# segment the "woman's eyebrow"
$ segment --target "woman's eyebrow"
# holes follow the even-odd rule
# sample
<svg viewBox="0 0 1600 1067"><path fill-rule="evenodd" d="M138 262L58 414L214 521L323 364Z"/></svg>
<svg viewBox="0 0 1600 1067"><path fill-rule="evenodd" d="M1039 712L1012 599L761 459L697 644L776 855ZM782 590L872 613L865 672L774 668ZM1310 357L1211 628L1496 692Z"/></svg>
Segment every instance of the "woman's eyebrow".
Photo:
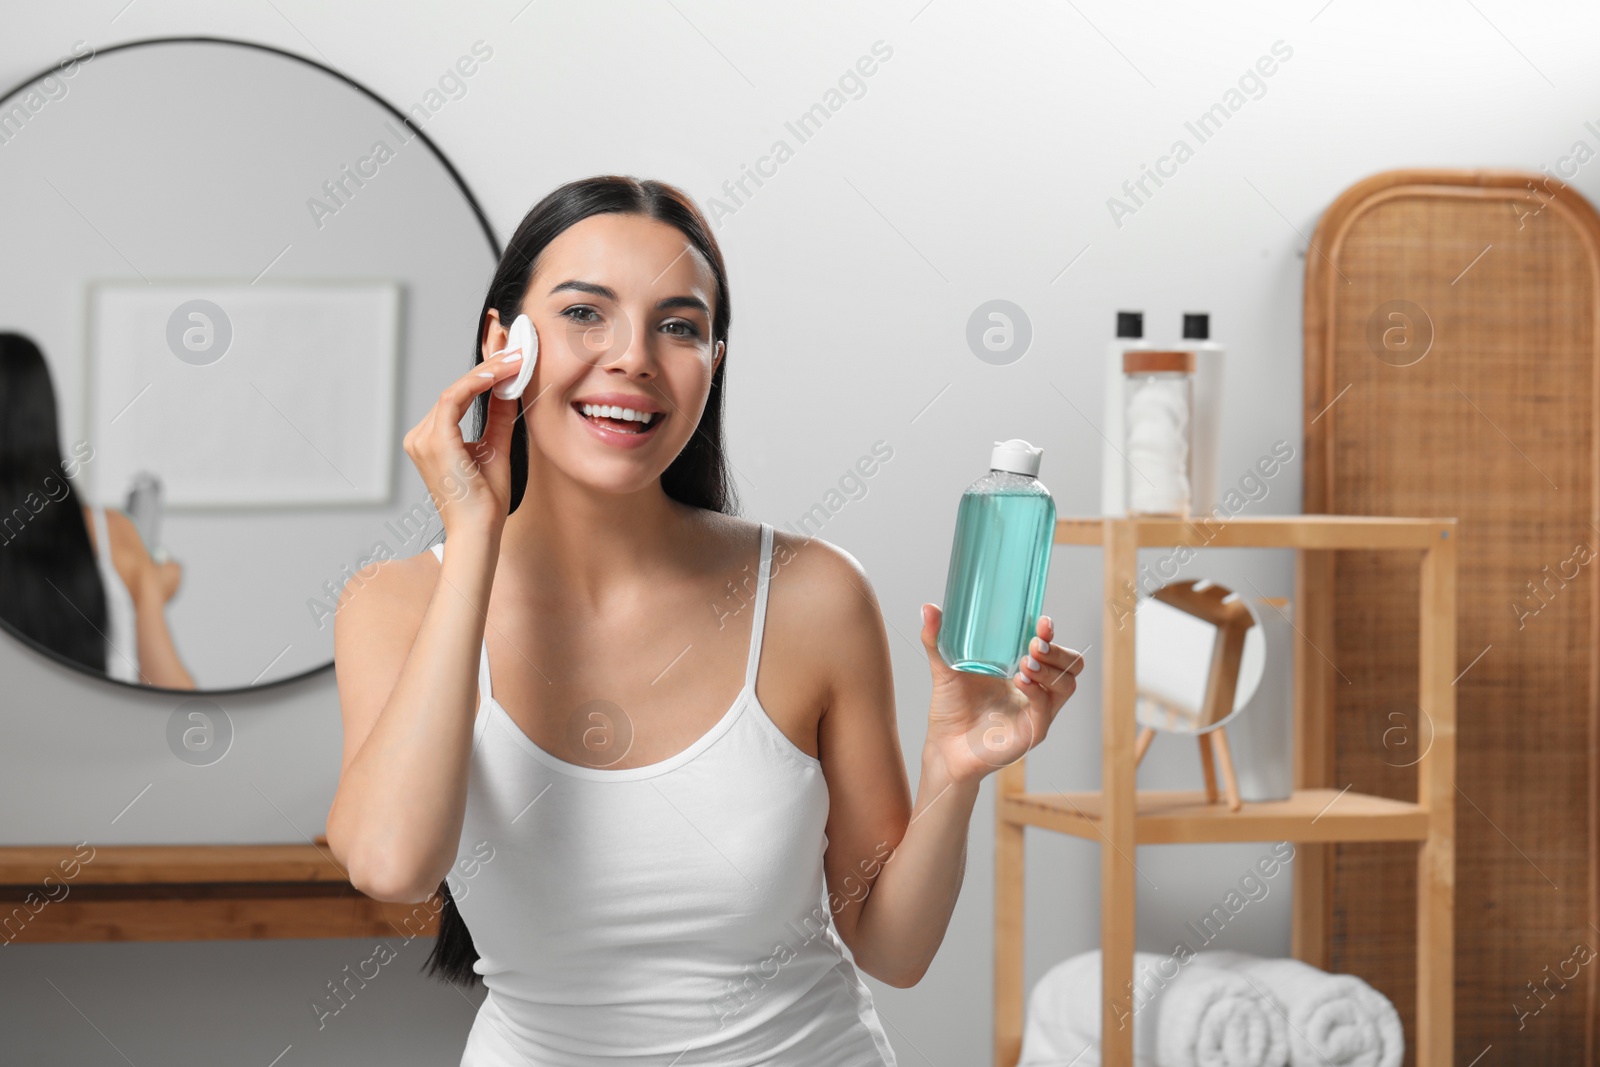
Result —
<svg viewBox="0 0 1600 1067"><path fill-rule="evenodd" d="M710 309L704 301L697 297L684 295L666 298L656 304L657 309L664 310L674 308L687 308L696 309L710 316Z"/></svg>
<svg viewBox="0 0 1600 1067"><path fill-rule="evenodd" d="M613 301L617 300L616 293L608 287L578 280L569 280L558 284L550 290L550 294L566 291L575 291L597 296ZM710 310L706 302L695 296L683 295L665 298L656 304L657 309L687 308L699 310L709 316Z"/></svg>
<svg viewBox="0 0 1600 1067"><path fill-rule="evenodd" d="M598 296L614 301L617 299L614 291L607 287L601 285L575 280L568 280L554 286L550 291L551 295L564 291L576 291Z"/></svg>

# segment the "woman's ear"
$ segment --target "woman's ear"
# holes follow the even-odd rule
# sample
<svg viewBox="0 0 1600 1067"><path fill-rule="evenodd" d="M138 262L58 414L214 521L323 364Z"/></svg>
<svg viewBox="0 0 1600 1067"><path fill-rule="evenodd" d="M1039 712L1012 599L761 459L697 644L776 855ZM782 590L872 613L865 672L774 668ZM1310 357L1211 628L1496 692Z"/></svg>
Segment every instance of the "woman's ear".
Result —
<svg viewBox="0 0 1600 1067"><path fill-rule="evenodd" d="M508 339L508 330L500 321L497 309L490 308L487 313L483 336L480 341L481 347L480 352L482 360L487 362L493 354L502 350L506 347Z"/></svg>
<svg viewBox="0 0 1600 1067"><path fill-rule="evenodd" d="M714 350L715 354L713 366L713 374L716 372L725 354L725 341L718 340L715 344Z"/></svg>

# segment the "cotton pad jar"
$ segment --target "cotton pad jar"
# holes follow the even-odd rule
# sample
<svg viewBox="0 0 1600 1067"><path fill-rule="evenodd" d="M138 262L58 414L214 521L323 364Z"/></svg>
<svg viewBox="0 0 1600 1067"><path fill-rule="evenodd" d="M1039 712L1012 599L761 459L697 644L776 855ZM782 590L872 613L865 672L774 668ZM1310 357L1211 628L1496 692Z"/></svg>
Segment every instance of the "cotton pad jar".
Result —
<svg viewBox="0 0 1600 1067"><path fill-rule="evenodd" d="M1192 454L1194 353L1189 351L1131 350L1123 354L1124 455L1126 463L1126 498L1128 514L1187 517L1192 503Z"/></svg>

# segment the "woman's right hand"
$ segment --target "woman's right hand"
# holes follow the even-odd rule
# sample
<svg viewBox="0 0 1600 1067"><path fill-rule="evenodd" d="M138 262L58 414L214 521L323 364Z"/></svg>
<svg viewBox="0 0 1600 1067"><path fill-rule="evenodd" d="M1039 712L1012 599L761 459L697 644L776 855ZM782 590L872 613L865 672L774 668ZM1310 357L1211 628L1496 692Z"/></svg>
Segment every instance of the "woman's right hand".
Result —
<svg viewBox="0 0 1600 1067"><path fill-rule="evenodd" d="M515 376L527 354L508 353L475 365L470 371L447 387L423 419L407 432L402 443L422 477L445 525L447 539L456 531L474 529L498 536L507 518L510 505L510 475L509 448L514 421L519 415L520 400L506 400L489 394L486 428L480 441L465 442L459 424L476 397L499 382Z"/></svg>

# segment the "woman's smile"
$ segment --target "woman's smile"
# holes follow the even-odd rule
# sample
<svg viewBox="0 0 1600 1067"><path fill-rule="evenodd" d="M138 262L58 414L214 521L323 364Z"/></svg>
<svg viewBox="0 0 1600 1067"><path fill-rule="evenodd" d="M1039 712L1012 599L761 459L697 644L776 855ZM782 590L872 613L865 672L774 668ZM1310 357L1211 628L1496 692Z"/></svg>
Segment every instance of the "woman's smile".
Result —
<svg viewBox="0 0 1600 1067"><path fill-rule="evenodd" d="M618 397L615 402L573 401L569 407L589 432L608 445L624 448L639 448L656 436L661 425L669 417L666 413L645 408L646 400L635 401L640 407L631 406ZM612 397L601 397L600 401L612 401Z"/></svg>

